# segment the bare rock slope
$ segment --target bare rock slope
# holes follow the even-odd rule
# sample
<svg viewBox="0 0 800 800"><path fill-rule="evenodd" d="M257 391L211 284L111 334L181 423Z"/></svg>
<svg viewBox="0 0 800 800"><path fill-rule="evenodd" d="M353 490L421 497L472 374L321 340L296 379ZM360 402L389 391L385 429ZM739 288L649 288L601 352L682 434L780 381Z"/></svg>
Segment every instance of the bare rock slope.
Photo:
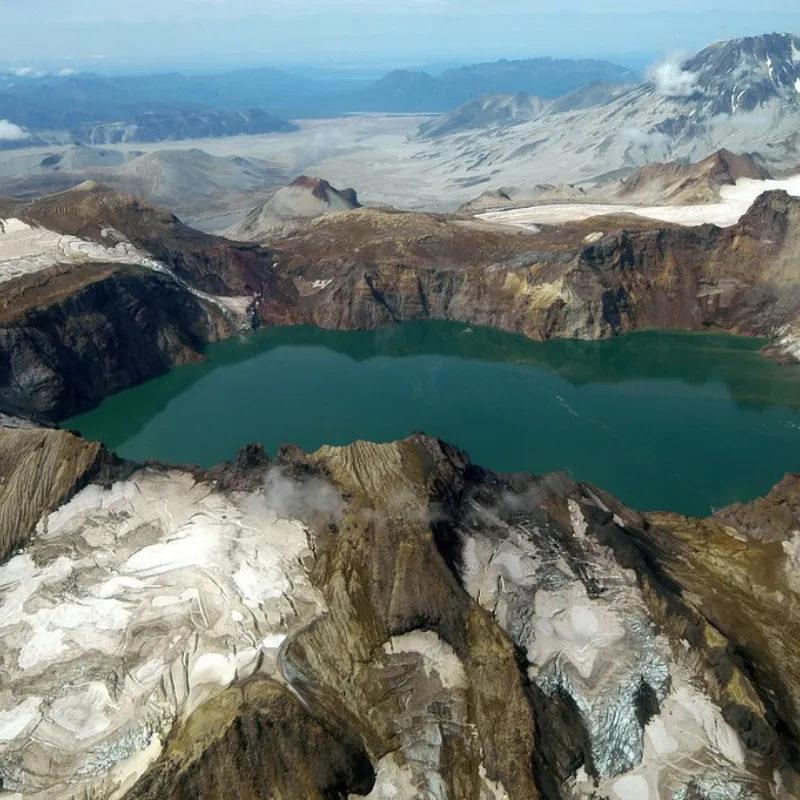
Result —
<svg viewBox="0 0 800 800"><path fill-rule="evenodd" d="M370 328L413 319L445 319L512 330L540 340L555 337L596 339L647 327L714 328L774 338L784 356L792 357L799 309L796 270L800 224L800 202L781 191L763 194L736 226L724 229L709 225L692 228L668 227L628 217L590 219L581 223L518 231L478 222L461 222L431 215L366 210L319 219L294 236L272 242L281 253L280 272L293 278L301 293L299 308L321 326L339 328Z"/></svg>
<svg viewBox="0 0 800 800"><path fill-rule="evenodd" d="M595 185L652 163L703 159L724 147L731 151L757 154L770 173L797 166L799 159L797 129L800 116L800 58L800 38L791 34L770 34L712 44L684 62L663 64L647 82L623 90L596 105L555 108L526 123L456 132L431 140L423 151L428 179L440 181L444 189L459 190L467 180L502 185L564 182Z"/></svg>
<svg viewBox="0 0 800 800"><path fill-rule="evenodd" d="M762 181L771 179L770 173L749 155L739 155L723 149L694 164L671 163L665 164L656 163L641 168L623 182L613 195L623 200L646 204L663 204L668 203L692 205L718 201L720 197L719 190L724 186L733 186L740 178Z"/></svg>
<svg viewBox="0 0 800 800"><path fill-rule="evenodd" d="M199 358L206 343L242 330L251 330L255 322L292 322L296 288L275 273L272 253L256 245L240 245L187 228L174 216L131 197L90 184L71 191L29 203L6 201L0 205L0 404L6 413L27 413L54 420L90 407L108 394L155 376L174 365Z"/></svg>
<svg viewBox="0 0 800 800"><path fill-rule="evenodd" d="M353 189L337 190L323 179L301 176L286 187L280 189L269 199L252 210L241 224L230 233L233 237L248 240L255 240L281 233L286 233L299 228L306 222L328 213L353 210L360 207L356 193Z"/></svg>

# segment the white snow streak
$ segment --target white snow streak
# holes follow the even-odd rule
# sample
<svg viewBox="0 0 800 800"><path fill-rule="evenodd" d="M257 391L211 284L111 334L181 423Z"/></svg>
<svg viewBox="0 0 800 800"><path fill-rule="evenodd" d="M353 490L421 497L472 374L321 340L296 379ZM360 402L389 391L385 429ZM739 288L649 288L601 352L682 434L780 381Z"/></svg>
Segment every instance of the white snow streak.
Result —
<svg viewBox="0 0 800 800"><path fill-rule="evenodd" d="M724 227L735 225L760 195L768 191L783 190L796 197L800 196L800 174L786 179L766 181L740 179L735 186L724 187L720 190L721 202L703 205L649 206L601 204L556 204L488 213L477 215L479 219L514 226L534 224L559 224L590 219L599 216L629 214L684 226L694 226L709 223Z"/></svg>

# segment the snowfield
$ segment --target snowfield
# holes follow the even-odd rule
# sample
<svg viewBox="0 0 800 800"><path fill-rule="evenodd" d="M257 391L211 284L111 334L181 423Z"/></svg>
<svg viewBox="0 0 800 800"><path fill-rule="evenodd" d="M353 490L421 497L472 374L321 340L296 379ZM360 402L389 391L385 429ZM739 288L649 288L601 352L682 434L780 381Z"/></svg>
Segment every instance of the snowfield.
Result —
<svg viewBox="0 0 800 800"><path fill-rule="evenodd" d="M783 190L796 197L800 196L800 174L786 179L765 181L742 179L733 186L722 187L720 191L721 201L713 204L676 206L642 206L618 204L556 204L478 214L477 218L491 222L515 226L529 226L535 224L561 224L589 219L597 216L629 214L683 226L695 226L708 223L723 227L735 225L760 195L768 191Z"/></svg>
<svg viewBox="0 0 800 800"><path fill-rule="evenodd" d="M103 245L73 236L63 235L46 228L34 227L19 219L0 219L0 283L61 264L82 263L125 264L146 266L152 269L158 266L147 254L139 250L110 229L102 233L109 239L109 245Z"/></svg>
<svg viewBox="0 0 800 800"><path fill-rule="evenodd" d="M0 659L4 675L0 706L0 774L4 788L31 798L56 798L121 795L157 755L174 720L185 717L209 696L258 671L281 681L280 648L286 636L324 611L324 603L307 578L306 565L312 557L310 535L303 525L272 513L267 494L227 496L181 472L163 473L145 470L108 490L91 485L41 523L33 544L0 568Z"/></svg>
<svg viewBox="0 0 800 800"><path fill-rule="evenodd" d="M101 232L104 239L109 240L107 245L56 232L43 227L36 227L16 218L0 219L0 285L26 275L46 270L58 265L99 264L122 264L140 267L169 277L189 292L202 300L215 306L238 328L248 329L248 308L252 299L247 297L221 297L205 293L190 286L176 275L171 269L131 243L118 231L107 227Z"/></svg>

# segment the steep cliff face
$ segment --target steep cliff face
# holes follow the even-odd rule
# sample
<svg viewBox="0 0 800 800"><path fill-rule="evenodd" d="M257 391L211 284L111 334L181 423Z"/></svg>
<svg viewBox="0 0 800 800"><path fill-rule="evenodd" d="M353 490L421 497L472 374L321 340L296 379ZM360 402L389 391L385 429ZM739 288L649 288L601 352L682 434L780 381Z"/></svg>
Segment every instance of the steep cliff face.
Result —
<svg viewBox="0 0 800 800"><path fill-rule="evenodd" d="M351 734L311 713L298 697L279 683L268 679L255 679L240 686L235 686L199 708L169 740L162 759L127 795L128 800L209 800L224 797L252 800L269 797L275 800L344 800L350 791L369 791L374 781L374 771L361 741Z"/></svg>
<svg viewBox="0 0 800 800"><path fill-rule="evenodd" d="M228 331L228 324L219 310L185 291L167 276L130 269L96 273L98 279L87 283L43 306L34 306L0 320L0 407L6 412L56 421L87 409L109 395L162 373L175 365L200 358L203 346Z"/></svg>
<svg viewBox="0 0 800 800"><path fill-rule="evenodd" d="M205 344L260 324L295 323L296 287L274 271L272 253L255 245L240 245L190 229L171 215L128 196L90 185L31 203L3 201L0 207L0 272L0 410L58 420L92 406L107 395L153 377L176 365L200 357Z"/></svg>
<svg viewBox="0 0 800 800"><path fill-rule="evenodd" d="M341 328L370 328L413 319L446 319L501 328L539 339L557 337L602 338L641 328L674 327L692 330L716 328L777 339L781 353L791 355L794 329L800 314L800 289L796 266L800 260L800 202L781 192L763 194L736 227L665 228L630 220L598 218L579 224L516 233L420 215L358 212L313 223L304 233L277 244L284 252L278 269L295 280L301 294L300 306L318 325Z"/></svg>
<svg viewBox="0 0 800 800"><path fill-rule="evenodd" d="M770 192L761 196L736 226L722 229L710 226L688 229L669 228L655 231L618 232L584 248L581 261L611 284L616 283L629 299L630 311L624 324L626 328L667 327L703 328L712 326L750 334L774 337L780 328L797 319L800 307L796 265L800 262L800 201L783 192Z"/></svg>
<svg viewBox="0 0 800 800"><path fill-rule="evenodd" d="M24 268L37 270L3 282L0 316L0 410L55 420L87 408L103 397L198 356L206 342L260 325L311 323L338 329L378 328L407 320L440 319L499 328L542 340L554 337L596 339L644 328L721 329L773 338L772 357L794 361L800 354L800 202L781 192L762 195L736 227L665 228L643 221L600 218L577 224L524 232L432 215L358 209L309 222L305 229L276 243L276 251L205 235L183 226L176 218L116 193L89 187L9 209L29 226L43 226L55 236L83 236L79 243L116 255L121 247L129 264L77 263L41 268L32 254Z"/></svg>

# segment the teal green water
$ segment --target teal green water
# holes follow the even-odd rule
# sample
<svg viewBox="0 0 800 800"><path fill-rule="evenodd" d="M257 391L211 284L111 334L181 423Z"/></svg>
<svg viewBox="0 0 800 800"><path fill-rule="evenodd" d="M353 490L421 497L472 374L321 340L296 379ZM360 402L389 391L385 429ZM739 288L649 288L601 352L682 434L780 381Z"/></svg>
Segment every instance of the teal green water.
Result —
<svg viewBox="0 0 800 800"><path fill-rule="evenodd" d="M603 342L554 341L537 344L515 335L445 323L418 323L375 332L336 332L307 328L272 328L245 339L228 340L209 348L207 362L179 368L162 377L107 399L95 410L63 423L128 458L211 465L233 457L242 445L259 440L272 455L281 443L292 442L312 451L323 444L341 445L360 439L389 442L421 429L466 449L477 463L499 471L549 472L563 469L610 491L635 508L707 515L713 508L762 495L788 471L800 471L800 368L778 366L759 355L760 342L725 335L645 332Z"/></svg>

